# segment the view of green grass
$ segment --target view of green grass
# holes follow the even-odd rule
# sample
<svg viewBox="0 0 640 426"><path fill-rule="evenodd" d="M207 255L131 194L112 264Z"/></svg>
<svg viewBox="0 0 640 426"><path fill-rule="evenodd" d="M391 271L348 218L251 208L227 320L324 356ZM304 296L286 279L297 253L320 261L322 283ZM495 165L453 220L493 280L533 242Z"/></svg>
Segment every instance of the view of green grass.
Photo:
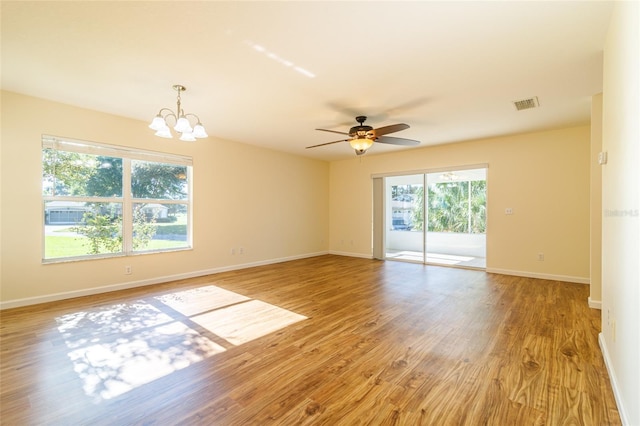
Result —
<svg viewBox="0 0 640 426"><path fill-rule="evenodd" d="M45 236L45 243L46 247L45 258L47 259L88 255L88 242L85 242L83 238L67 236ZM151 250L187 247L187 242L183 241L161 240L151 240L146 248L140 250Z"/></svg>
<svg viewBox="0 0 640 426"><path fill-rule="evenodd" d="M45 259L70 257L87 255L89 250L89 243L85 238L77 236L61 235L47 235L45 238ZM156 235L160 236L165 235L186 235L186 220L179 218L178 222L166 223L160 223L156 225ZM187 241L181 241L157 239L152 239L144 249L139 249L139 251L178 248L187 247ZM69 233L71 227L61 227L60 229L56 229L53 233Z"/></svg>
<svg viewBox="0 0 640 426"><path fill-rule="evenodd" d="M186 224L166 223L160 223L156 225L156 235L186 235Z"/></svg>
<svg viewBox="0 0 640 426"><path fill-rule="evenodd" d="M76 256L85 255L87 250L84 246L80 238L57 236L45 236L45 259Z"/></svg>

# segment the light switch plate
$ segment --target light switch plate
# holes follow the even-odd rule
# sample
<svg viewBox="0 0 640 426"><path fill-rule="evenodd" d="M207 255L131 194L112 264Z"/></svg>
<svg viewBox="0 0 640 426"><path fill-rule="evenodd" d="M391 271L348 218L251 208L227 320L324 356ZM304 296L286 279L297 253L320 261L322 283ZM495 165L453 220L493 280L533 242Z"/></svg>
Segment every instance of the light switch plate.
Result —
<svg viewBox="0 0 640 426"><path fill-rule="evenodd" d="M608 158L607 152L603 151L598 154L598 162L600 165L604 165L607 164Z"/></svg>

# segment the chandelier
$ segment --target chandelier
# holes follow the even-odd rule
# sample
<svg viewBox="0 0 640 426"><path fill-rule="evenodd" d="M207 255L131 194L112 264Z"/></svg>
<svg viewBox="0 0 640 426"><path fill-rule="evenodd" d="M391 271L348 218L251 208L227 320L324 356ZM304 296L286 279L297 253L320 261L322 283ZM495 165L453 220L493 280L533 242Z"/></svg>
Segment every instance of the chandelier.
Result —
<svg viewBox="0 0 640 426"><path fill-rule="evenodd" d="M173 128L176 132L181 133L180 140L193 142L198 138L204 138L208 137L206 132L197 115L190 113L185 114L181 106L181 92L186 91L186 87L178 84L171 86L178 92L177 97L177 107L175 112L169 108L162 108L148 127L156 131L155 135L164 138L173 138L172 134L167 122L167 118L171 118L176 122ZM192 127L188 117L194 117L197 123Z"/></svg>

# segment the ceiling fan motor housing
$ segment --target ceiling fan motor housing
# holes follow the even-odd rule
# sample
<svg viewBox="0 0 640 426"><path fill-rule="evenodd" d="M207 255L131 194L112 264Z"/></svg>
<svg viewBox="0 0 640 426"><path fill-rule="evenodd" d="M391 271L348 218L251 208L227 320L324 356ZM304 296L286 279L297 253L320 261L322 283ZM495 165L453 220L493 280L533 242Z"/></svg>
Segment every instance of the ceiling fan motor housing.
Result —
<svg viewBox="0 0 640 426"><path fill-rule="evenodd" d="M373 136L373 127L364 125L358 125L360 126L355 126L351 128L349 132L349 136L354 137L358 137Z"/></svg>
<svg viewBox="0 0 640 426"><path fill-rule="evenodd" d="M356 121L360 124L357 126L355 126L350 129L349 134L350 137L357 137L361 138L368 137L370 138L374 136L373 127L367 125L363 125L367 118L366 116L357 116Z"/></svg>

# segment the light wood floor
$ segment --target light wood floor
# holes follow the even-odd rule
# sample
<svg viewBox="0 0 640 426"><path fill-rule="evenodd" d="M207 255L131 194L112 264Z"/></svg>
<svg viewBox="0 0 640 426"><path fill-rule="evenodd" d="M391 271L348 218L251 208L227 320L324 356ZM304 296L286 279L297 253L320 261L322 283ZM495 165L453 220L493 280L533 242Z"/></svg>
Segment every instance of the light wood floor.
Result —
<svg viewBox="0 0 640 426"><path fill-rule="evenodd" d="M1 423L8 425L39 424L81 425L118 424L294 425L299 424L340 425L595 425L620 424L609 380L597 342L601 312L587 308L588 285L504 276L477 271L398 262L387 262L330 255L95 296L1 312Z"/></svg>

